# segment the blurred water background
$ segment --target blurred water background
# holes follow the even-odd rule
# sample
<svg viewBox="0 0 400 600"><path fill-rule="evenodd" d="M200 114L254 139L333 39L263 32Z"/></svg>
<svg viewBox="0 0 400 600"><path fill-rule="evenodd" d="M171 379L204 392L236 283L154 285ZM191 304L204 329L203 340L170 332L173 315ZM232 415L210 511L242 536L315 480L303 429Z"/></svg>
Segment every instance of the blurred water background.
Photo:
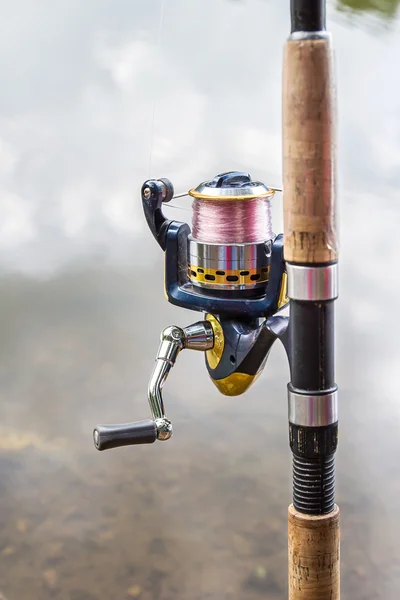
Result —
<svg viewBox="0 0 400 600"><path fill-rule="evenodd" d="M163 256L144 224L139 193L145 178L167 176L181 192L224 170L241 169L275 187L281 183L281 86L282 48L289 31L289 2L266 0L164 0L122 0L1 0L0 49L0 590L5 600L90 600L102 598L153 600L274 600L286 598L286 513L291 493L286 404L287 362L278 344L263 375L244 398L223 398L208 379L200 355L183 352L164 392L176 435L170 443L97 453L90 437L94 424L147 418L146 391L161 328L172 323L185 326L198 316L168 305L163 298ZM334 37L339 105L339 178L341 229L341 294L337 309L337 377L341 390L341 434L337 465L337 498L342 510L342 596L356 600L398 599L400 586L400 564L398 504L400 491L398 370L400 365L398 303L400 148L400 21L397 1L328 2L328 23ZM180 199L181 210L168 208L170 217L189 220L189 199ZM282 230L282 198L274 199L274 231Z"/></svg>

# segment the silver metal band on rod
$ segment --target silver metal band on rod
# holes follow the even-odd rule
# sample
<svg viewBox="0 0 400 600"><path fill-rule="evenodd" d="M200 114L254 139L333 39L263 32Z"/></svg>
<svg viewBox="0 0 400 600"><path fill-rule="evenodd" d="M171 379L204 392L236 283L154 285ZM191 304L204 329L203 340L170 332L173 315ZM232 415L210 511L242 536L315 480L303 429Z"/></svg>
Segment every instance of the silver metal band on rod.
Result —
<svg viewBox="0 0 400 600"><path fill-rule="evenodd" d="M306 301L322 301L333 300L338 297L338 263L322 266L310 266L298 265L287 262L286 265L288 284L287 296L293 300Z"/></svg>
<svg viewBox="0 0 400 600"><path fill-rule="evenodd" d="M330 393L315 395L298 393L293 391L288 387L288 404L289 422L295 425L307 427L317 427L330 425L338 421L338 394L337 389Z"/></svg>

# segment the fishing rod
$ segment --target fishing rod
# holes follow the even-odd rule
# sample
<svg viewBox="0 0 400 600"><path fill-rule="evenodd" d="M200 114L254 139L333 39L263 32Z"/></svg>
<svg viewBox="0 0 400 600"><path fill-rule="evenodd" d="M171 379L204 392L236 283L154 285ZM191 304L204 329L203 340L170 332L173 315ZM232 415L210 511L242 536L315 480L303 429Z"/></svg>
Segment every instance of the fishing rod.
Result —
<svg viewBox="0 0 400 600"><path fill-rule="evenodd" d="M335 504L335 456L338 440L338 402L334 358L334 302L338 295L338 244L336 200L335 95L331 38L325 28L326 0L291 0L291 33L284 49L283 78L283 161L285 256L290 301L289 356L291 379L288 388L290 445L293 455L293 503L289 508L289 599L294 600L338 600L340 596L340 564L339 509Z"/></svg>
<svg viewBox="0 0 400 600"><path fill-rule="evenodd" d="M151 419L115 425L98 425L92 433L97 450L169 440L172 435L172 423L166 414L162 389L182 349L204 352L206 368L211 379L222 394L232 396L243 394L263 371L274 341L281 340L291 369L288 390L289 439L293 457L293 502L289 508L289 600L339 600L339 510L334 501L334 457L337 446L338 421L337 390L334 377L334 301L337 297L337 244L335 190L334 98L331 41L325 29L325 2L321 0L291 0L291 33L285 47L283 75L283 144L284 234L275 235L272 228L271 203L277 189L255 180L247 172L231 171L221 173L182 194L174 195L174 187L168 179L148 179L141 188L141 200L148 227L164 254L165 266L164 284L166 299L174 305L202 313L202 319L184 328L170 326L164 329L148 389ZM187 223L168 219L163 212L164 206L174 198L187 194L193 198L191 228ZM290 316L281 313L290 304Z"/></svg>

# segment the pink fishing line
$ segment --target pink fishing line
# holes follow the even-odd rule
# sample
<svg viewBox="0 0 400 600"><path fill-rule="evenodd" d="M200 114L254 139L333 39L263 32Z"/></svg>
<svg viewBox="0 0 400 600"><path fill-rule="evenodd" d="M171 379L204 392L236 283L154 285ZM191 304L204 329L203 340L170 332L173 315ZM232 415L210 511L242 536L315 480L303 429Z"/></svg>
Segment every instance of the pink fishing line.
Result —
<svg viewBox="0 0 400 600"><path fill-rule="evenodd" d="M195 198L193 202L192 234L194 239L204 242L226 244L261 242L272 238L270 202L268 198L257 198L249 200L239 200L223 201Z"/></svg>

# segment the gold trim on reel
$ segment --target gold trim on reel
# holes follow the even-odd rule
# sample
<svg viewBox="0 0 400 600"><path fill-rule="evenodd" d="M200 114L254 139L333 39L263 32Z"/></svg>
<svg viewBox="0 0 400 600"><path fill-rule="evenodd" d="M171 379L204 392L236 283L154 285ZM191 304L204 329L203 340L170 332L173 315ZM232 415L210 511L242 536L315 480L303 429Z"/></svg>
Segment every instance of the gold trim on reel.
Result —
<svg viewBox="0 0 400 600"><path fill-rule="evenodd" d="M253 287L254 285L267 282L269 278L270 266L268 266L256 269L240 270L220 270L200 267L192 265L189 265L188 270L188 277L194 284L201 283L212 285L231 286L237 286L248 285Z"/></svg>

